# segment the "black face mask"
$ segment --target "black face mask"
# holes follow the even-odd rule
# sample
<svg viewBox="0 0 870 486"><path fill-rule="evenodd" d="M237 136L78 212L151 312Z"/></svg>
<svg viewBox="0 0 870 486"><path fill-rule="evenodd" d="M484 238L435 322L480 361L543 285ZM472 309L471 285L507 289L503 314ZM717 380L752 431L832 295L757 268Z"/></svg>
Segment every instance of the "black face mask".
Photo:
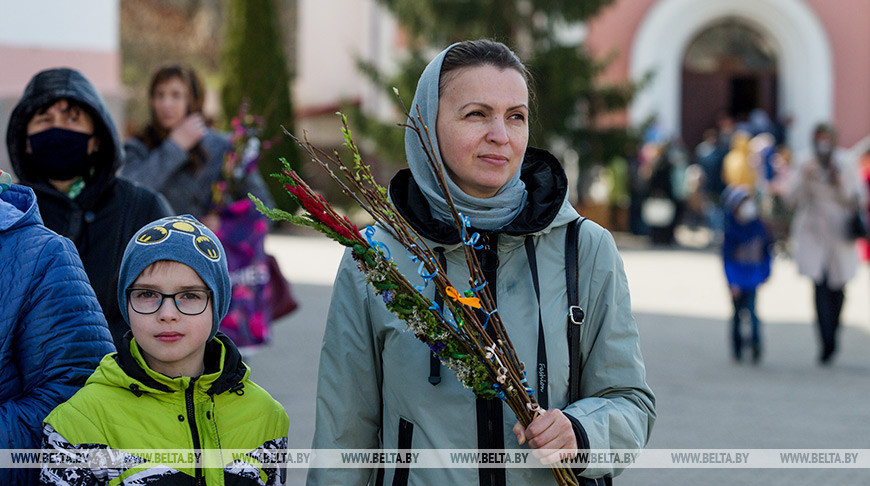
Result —
<svg viewBox="0 0 870 486"><path fill-rule="evenodd" d="M41 132L28 136L31 151L30 158L33 173L51 180L65 181L88 174L93 164L92 158L88 152L88 142L93 135L60 128L51 128Z"/></svg>

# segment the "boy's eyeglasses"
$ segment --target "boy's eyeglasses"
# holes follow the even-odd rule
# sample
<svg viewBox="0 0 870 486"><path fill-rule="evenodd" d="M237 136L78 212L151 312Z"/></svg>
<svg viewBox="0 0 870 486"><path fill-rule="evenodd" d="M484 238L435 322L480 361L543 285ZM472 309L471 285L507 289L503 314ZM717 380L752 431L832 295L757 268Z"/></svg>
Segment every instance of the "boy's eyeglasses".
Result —
<svg viewBox="0 0 870 486"><path fill-rule="evenodd" d="M166 294L149 289L129 288L127 291L127 297L133 310L140 314L153 314L159 310L165 298L171 298L179 312L185 315L198 315L204 312L212 295L212 290L186 290L170 294Z"/></svg>

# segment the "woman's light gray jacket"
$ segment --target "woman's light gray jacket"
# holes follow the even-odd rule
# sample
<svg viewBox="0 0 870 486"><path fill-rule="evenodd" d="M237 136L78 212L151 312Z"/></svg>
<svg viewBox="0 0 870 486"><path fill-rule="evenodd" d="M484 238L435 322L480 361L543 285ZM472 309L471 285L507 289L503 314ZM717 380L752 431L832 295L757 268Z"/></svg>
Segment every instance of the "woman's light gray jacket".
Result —
<svg viewBox="0 0 870 486"><path fill-rule="evenodd" d="M567 183L559 162L550 154L530 147L522 168L529 195L529 207L498 235L497 307L520 358L531 371L537 360L538 306L523 240L528 235L534 239L541 289L541 305L549 370L549 405L561 409L581 425L591 449L640 449L646 444L655 419L653 394L648 386L622 262L611 234L590 220L582 224L579 237L579 296L587 317L582 325L581 400L568 404L569 373L564 242L567 224L579 216L566 199ZM346 252L336 277L320 359L314 449L478 449L477 402L471 390L463 388L449 369L441 365L442 381L436 385L430 384L430 350L413 336L366 283L350 254ZM444 247L449 278L460 291L468 287L468 274L457 232L428 216L427 204L407 171L401 171L391 183L390 197L409 222L426 237L430 247ZM382 471L363 469L309 469L308 485L394 484L395 467L389 466ZM411 469L404 484L478 484L478 469ZM416 266L387 233L379 228L374 237L388 246L394 262L412 283L420 283ZM550 469L506 469L507 485L555 484ZM517 418L503 403L504 449L529 449L518 444L511 430ZM623 469L588 467L582 474L589 477L614 476ZM535 388L537 377L530 371L528 380ZM423 292L432 299L433 285Z"/></svg>

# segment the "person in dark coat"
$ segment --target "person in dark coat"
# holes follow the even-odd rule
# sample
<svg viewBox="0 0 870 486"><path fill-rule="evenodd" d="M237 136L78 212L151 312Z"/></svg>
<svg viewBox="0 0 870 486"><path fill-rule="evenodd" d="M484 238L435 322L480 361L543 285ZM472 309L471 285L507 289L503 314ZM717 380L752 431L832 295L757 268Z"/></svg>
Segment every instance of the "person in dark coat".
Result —
<svg viewBox="0 0 870 486"><path fill-rule="evenodd" d="M43 227L33 190L25 187L3 183L5 174L0 170L0 273L4 282L0 285L0 399L0 443L4 449L39 449L42 427L42 421L54 407L70 398L85 382L105 354L114 351L104 317L72 242ZM0 485L36 485L39 470L35 468L0 469Z"/></svg>
<svg viewBox="0 0 870 486"><path fill-rule="evenodd" d="M173 214L171 207L163 198L150 190L115 175L121 160L121 145L106 104L89 81L78 71L67 68L56 68L40 72L31 79L11 115L7 131L7 147L12 166L21 183L32 188L36 194L40 212L47 227L73 241L107 320L116 344L120 343L125 326L114 301L120 263L126 243L138 228L151 221Z"/></svg>

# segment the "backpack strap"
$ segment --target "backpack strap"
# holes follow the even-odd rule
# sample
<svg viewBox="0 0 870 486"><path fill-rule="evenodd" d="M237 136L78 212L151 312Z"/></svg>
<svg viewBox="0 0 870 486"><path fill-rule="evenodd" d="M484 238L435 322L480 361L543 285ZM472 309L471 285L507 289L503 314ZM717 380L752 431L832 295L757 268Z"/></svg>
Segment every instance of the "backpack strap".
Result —
<svg viewBox="0 0 870 486"><path fill-rule="evenodd" d="M539 324L538 330L537 357L537 365L535 372L538 378L537 383L537 403L544 409L549 409L548 392L548 365L546 349L545 335L541 311L540 296L540 289L534 242L533 236L529 235L525 239L525 246L537 301Z"/></svg>
<svg viewBox="0 0 870 486"><path fill-rule="evenodd" d="M439 358L434 351L430 351L430 370L428 380L432 386L437 386L441 381L441 363ZM444 248L439 246L434 249L438 256L440 267L446 271L446 265L447 263ZM439 308L443 308L443 297L441 293L436 291L434 298L435 303Z"/></svg>
<svg viewBox="0 0 870 486"><path fill-rule="evenodd" d="M586 314L579 304L579 262L578 253L579 231L580 227L587 218L581 217L568 224L565 241L566 279L566 285L569 308L567 319L567 336L569 348L569 402L580 400L580 368L582 360L580 352L580 343L581 327Z"/></svg>

